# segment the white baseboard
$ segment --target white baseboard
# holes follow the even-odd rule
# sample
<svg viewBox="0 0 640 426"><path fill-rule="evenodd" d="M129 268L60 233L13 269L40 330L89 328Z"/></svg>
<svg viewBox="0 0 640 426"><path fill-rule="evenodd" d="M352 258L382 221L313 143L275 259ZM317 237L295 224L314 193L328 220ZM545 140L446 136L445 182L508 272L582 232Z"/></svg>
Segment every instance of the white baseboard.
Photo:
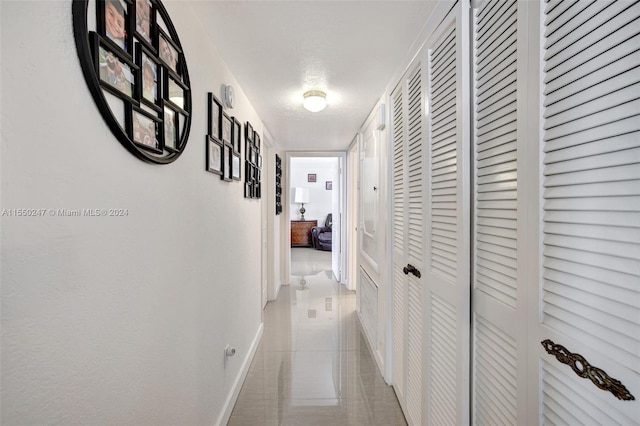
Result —
<svg viewBox="0 0 640 426"><path fill-rule="evenodd" d="M356 310L357 317L360 322L360 326L365 336L365 340L367 343L375 361L379 371L383 378L385 377L384 370L385 365L384 364L384 357L382 353L374 346L375 342L372 341L371 338L366 329L363 325L363 321L360 312Z"/></svg>
<svg viewBox="0 0 640 426"><path fill-rule="evenodd" d="M258 329L247 355L244 360L238 375L235 380L221 412L215 424L216 426L226 425L230 418L233 409L236 402L245 379L262 337L263 331L263 323L261 323Z"/></svg>

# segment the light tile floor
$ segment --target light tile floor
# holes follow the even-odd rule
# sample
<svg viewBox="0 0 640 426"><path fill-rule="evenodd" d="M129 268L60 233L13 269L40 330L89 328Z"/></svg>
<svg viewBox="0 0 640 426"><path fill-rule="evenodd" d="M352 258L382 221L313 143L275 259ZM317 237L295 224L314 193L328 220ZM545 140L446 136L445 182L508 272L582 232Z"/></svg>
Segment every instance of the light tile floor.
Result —
<svg viewBox="0 0 640 426"><path fill-rule="evenodd" d="M264 334L230 419L229 426L291 425L295 426L318 425L378 425L391 426L407 424L392 387L386 385L376 366L355 311L356 295L334 280L331 273L331 253L295 247L292 251L292 272L298 275L292 276L291 286L283 286L276 301L267 304L264 314Z"/></svg>

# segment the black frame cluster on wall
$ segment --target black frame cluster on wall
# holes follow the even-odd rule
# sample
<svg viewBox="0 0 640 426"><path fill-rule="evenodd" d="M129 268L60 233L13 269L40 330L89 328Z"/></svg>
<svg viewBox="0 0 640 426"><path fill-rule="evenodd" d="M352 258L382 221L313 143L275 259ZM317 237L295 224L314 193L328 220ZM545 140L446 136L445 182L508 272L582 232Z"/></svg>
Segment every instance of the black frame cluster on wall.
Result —
<svg viewBox="0 0 640 426"><path fill-rule="evenodd" d="M244 194L245 198L261 198L261 172L262 166L261 143L260 137L258 133L249 122L246 122L245 127L245 183Z"/></svg>
<svg viewBox="0 0 640 426"><path fill-rule="evenodd" d="M275 176L275 214L277 215L281 214L283 210L282 201L282 161L279 155L275 153L275 167L276 171Z"/></svg>
<svg viewBox="0 0 640 426"><path fill-rule="evenodd" d="M186 62L178 35L165 8L160 0L95 0L95 28L89 28L89 0L73 0L73 23L76 46L84 76L96 104L112 132L124 147L140 159L154 164L166 164L175 161L185 149L190 131L192 106L190 81Z"/></svg>
<svg viewBox="0 0 640 426"><path fill-rule="evenodd" d="M222 180L227 181L241 181L241 133L242 126L239 120L235 117L230 117L224 110L222 103L213 93L208 92L208 133L206 139L206 170L212 173L220 175Z"/></svg>

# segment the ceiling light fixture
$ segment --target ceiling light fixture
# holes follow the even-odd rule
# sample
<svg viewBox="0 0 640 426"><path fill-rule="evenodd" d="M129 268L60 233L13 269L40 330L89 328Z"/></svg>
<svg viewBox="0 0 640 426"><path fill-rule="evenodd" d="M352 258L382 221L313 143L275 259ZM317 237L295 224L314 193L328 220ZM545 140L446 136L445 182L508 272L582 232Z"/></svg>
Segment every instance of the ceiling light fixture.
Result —
<svg viewBox="0 0 640 426"><path fill-rule="evenodd" d="M327 105L326 100L326 93L319 91L315 90L311 90L304 93L304 99L303 104L304 108L311 112L317 112L321 111L325 109Z"/></svg>

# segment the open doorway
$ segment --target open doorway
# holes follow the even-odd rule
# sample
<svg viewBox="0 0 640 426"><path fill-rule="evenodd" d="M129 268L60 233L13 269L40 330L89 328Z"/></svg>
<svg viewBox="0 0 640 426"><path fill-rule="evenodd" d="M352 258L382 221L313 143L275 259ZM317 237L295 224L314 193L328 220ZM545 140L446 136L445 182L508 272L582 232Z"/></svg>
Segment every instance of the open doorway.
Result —
<svg viewBox="0 0 640 426"><path fill-rule="evenodd" d="M344 173L345 153L287 153L287 186L288 202L284 207L290 221L287 265L291 275L298 276L301 272L310 273L329 272L337 282L345 283L345 274L346 248L343 222L346 218L344 213L345 199ZM295 265L299 270L302 264L304 271L293 270Z"/></svg>

